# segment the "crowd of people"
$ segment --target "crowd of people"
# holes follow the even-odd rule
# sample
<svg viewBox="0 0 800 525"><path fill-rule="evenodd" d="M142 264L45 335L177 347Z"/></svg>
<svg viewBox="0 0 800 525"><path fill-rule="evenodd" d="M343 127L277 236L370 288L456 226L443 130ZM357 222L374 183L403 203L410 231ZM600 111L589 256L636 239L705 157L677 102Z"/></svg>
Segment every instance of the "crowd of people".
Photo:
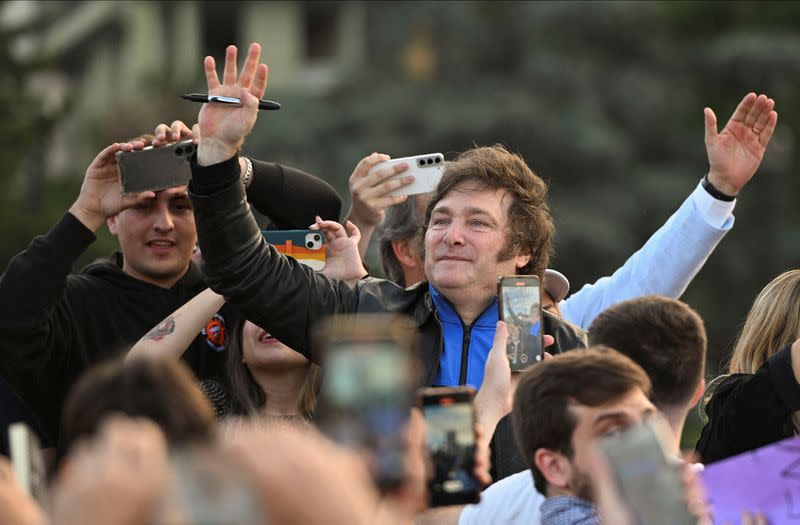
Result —
<svg viewBox="0 0 800 525"><path fill-rule="evenodd" d="M236 46L227 47L222 80L212 56L203 61L209 94L241 98L241 106L204 103L193 127L179 121L158 125L152 134L105 147L89 165L77 200L57 223L10 262L2 278L0 365L3 425L22 419L37 433L49 468L47 499L32 499L6 459L0 458L0 523L12 525L117 523L426 524L648 524L625 496L598 444L608 437L663 420L665 453L678 476L681 500L693 524L713 522L698 471L706 465L796 435L800 426L800 270L791 270L775 278L755 300L733 350L729 373L706 384L706 331L700 315L679 299L734 222L733 210L739 193L754 177L777 124L774 99L747 93L721 131L711 108L703 112L709 169L673 214L617 271L569 295L569 280L549 266L555 232L546 185L519 156L500 145L470 148L449 161L434 192L406 197L393 192L415 181L402 164L380 169L389 156L373 152L358 163L350 179L351 208L340 222L342 199L326 182L294 168L241 156L242 144L255 125L269 75L258 44L252 44L239 72ZM376 483L371 452L335 444L318 429L317 406L329 377L316 339L321 321L341 314L400 316L414 329L415 383L417 387L474 387L475 437L474 477L484 486L479 503L429 508L430 459L425 448L425 420L410 402L403 428L399 482L388 488ZM512 375L507 355L510 330L498 316L497 278L532 274L541 278L541 317L534 311L547 355L522 373ZM189 139L196 144L189 185L123 196L117 170L117 154ZM269 218L268 228L321 230L326 238L326 267L318 272L269 246L250 207ZM119 241L120 251L73 274L73 266L105 223ZM687 414L700 402L708 419L692 460L681 455L680 442ZM361 261L372 239L377 243L387 280L371 276ZM754 507L744 523L767 523ZM390 380L399 370L370 371ZM677 515L658 522L686 523Z"/></svg>

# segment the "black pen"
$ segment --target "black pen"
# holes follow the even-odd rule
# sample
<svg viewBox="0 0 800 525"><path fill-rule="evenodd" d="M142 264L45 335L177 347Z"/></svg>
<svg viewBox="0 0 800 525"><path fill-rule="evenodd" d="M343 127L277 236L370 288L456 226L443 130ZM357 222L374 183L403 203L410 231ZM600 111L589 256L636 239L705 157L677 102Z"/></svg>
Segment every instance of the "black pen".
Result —
<svg viewBox="0 0 800 525"><path fill-rule="evenodd" d="M196 93L192 93L181 95L181 98L195 102L212 102L233 105L239 107L243 106L239 97L229 97ZM271 100L260 100L259 103L258 108L264 110L277 110L281 108L281 104Z"/></svg>

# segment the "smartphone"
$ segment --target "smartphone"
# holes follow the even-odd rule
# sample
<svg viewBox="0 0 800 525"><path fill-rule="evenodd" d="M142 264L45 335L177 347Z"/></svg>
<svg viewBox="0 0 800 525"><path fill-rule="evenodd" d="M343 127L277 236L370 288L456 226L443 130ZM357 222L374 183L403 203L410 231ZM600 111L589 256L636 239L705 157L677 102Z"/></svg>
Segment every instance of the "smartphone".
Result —
<svg viewBox="0 0 800 525"><path fill-rule="evenodd" d="M469 387L452 388L448 387L420 389L418 393L418 405L422 410L425 421L425 443L433 468L433 475L428 484L432 506L460 505L479 502L480 498L480 485L474 474L476 442L475 426L476 418L474 404L475 390Z"/></svg>
<svg viewBox="0 0 800 525"><path fill-rule="evenodd" d="M273 245L280 253L293 258L317 271L324 269L326 264L326 256L325 237L323 232L314 230L262 230L262 234L268 243Z"/></svg>
<svg viewBox="0 0 800 525"><path fill-rule="evenodd" d="M39 441L32 429L26 423L14 423L9 425L8 430L10 457L15 475L21 487L43 507L47 509L47 485L46 468Z"/></svg>
<svg viewBox="0 0 800 525"><path fill-rule="evenodd" d="M543 359L542 315L541 310L540 281L537 276L517 275L500 277L498 284L499 317L507 324L509 336L507 347L507 353L512 372L519 372Z"/></svg>
<svg viewBox="0 0 800 525"><path fill-rule="evenodd" d="M440 153L426 154L394 159L377 164L370 169L369 173L371 174L381 169L403 163L408 163L408 169L392 178L412 175L416 178L413 183L407 186L392 191L389 195L412 195L432 192L437 186L444 172L445 163L444 156Z"/></svg>
<svg viewBox="0 0 800 525"><path fill-rule="evenodd" d="M418 379L413 350L416 333L410 322L403 318L386 314L361 314L328 317L315 332L314 345L322 371L322 381L315 418L321 431L336 442L353 449L369 452L371 470L377 485L384 490L399 486L404 481L406 449L404 435L411 409L414 403L414 390Z"/></svg>
<svg viewBox="0 0 800 525"><path fill-rule="evenodd" d="M636 518L636 523L646 523L650 525L696 525L697 519L689 511L685 497L685 492L680 470L680 460L671 458L665 452L669 431L665 423L656 417L644 423L637 425L621 433L602 439L599 443L600 450L608 462L614 474L621 495Z"/></svg>
<svg viewBox="0 0 800 525"><path fill-rule="evenodd" d="M117 153L117 167L120 179L122 193L126 195L139 193L145 191L156 191L188 184L191 177L191 171L188 159L196 152L196 145L189 140L170 144L155 149L151 146L144 149Z"/></svg>

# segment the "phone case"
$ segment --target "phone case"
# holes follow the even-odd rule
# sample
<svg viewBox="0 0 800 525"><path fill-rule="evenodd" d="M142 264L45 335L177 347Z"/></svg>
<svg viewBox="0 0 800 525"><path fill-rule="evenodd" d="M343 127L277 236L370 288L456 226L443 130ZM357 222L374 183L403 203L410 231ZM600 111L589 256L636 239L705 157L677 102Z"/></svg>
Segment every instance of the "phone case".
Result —
<svg viewBox="0 0 800 525"><path fill-rule="evenodd" d="M280 253L293 258L299 262L308 266L317 271L324 269L326 264L326 250L324 232L312 230L263 230L262 233L266 241L274 246Z"/></svg>
<svg viewBox="0 0 800 525"><path fill-rule="evenodd" d="M430 153L432 154L419 155L395 159L380 163L372 167L369 173L371 174L378 170L401 163L408 163L408 170L396 175L390 179L412 175L415 177L415 181L411 184L393 191L389 195L412 195L432 192L438 184L444 172L445 163L444 156L440 153Z"/></svg>
<svg viewBox="0 0 800 525"><path fill-rule="evenodd" d="M116 153L117 165L122 192L124 195L139 193L145 191L156 191L188 184L191 177L191 171L188 159L195 153L196 145L190 140L175 143L156 148L150 147L140 150Z"/></svg>
<svg viewBox="0 0 800 525"><path fill-rule="evenodd" d="M536 276L521 275L501 277L498 281L498 306L500 319L506 322L509 335L507 346L507 352L512 372L519 372L542 360L544 351L542 333L541 292L540 279Z"/></svg>

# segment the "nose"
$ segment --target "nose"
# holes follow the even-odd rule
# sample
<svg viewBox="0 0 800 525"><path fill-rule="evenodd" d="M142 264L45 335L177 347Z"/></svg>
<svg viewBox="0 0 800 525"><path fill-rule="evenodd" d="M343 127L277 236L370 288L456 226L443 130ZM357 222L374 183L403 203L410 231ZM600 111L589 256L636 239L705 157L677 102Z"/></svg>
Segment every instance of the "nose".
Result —
<svg viewBox="0 0 800 525"><path fill-rule="evenodd" d="M454 246L463 245L465 242L464 237L464 233L462 225L456 221L452 221L448 227L444 235L443 240L447 246Z"/></svg>
<svg viewBox="0 0 800 525"><path fill-rule="evenodd" d="M174 229L174 224L173 219L168 202L163 202L154 207L154 211L153 226L156 231L161 232L168 232Z"/></svg>

